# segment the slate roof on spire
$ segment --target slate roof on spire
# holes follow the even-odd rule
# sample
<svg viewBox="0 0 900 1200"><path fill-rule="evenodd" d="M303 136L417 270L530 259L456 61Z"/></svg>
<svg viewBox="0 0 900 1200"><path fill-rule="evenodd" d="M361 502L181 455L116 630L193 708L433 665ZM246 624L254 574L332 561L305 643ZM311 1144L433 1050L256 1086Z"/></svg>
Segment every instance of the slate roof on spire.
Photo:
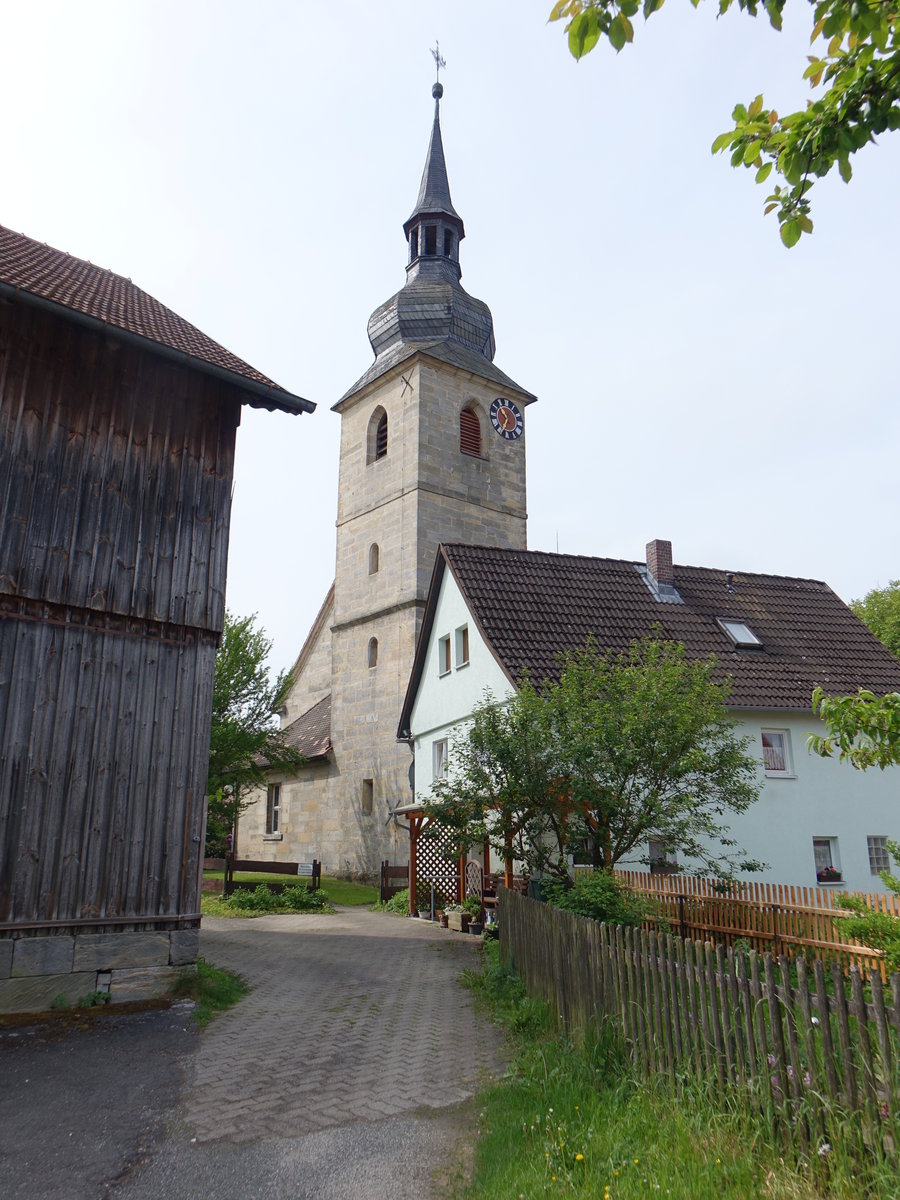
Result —
<svg viewBox="0 0 900 1200"><path fill-rule="evenodd" d="M460 238L464 236L463 222L452 203L442 141L439 108L443 88L438 83L433 90L435 97L435 112L433 126L416 205L412 213L404 225L404 232L408 234L411 225L423 215L442 214L458 223Z"/></svg>

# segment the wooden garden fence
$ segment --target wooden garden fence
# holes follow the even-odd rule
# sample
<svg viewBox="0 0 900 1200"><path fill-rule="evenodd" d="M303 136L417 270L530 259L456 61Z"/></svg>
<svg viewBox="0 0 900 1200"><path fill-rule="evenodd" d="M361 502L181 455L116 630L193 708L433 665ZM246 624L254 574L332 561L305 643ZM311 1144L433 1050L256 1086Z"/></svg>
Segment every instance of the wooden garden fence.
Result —
<svg viewBox="0 0 900 1200"><path fill-rule="evenodd" d="M893 1154L900 1135L900 973L891 976L886 989L877 971L865 985L858 964L850 965L848 980L837 960L828 972L820 958L809 969L804 958L742 951L653 931L607 926L502 889L499 894L501 958L522 978L528 991L544 999L570 1034L588 1030L605 1017L616 1024L639 1075L667 1077L674 1088L686 1073L712 1082L720 1095L729 1089L742 1089L740 1097L770 1115L788 1137L816 1147L838 1136L848 1118L870 1148Z"/></svg>
<svg viewBox="0 0 900 1200"><path fill-rule="evenodd" d="M838 960L846 970L855 963L866 972L877 969L886 983L886 974L879 952L850 943L841 933L842 910L837 905L840 889L803 887L755 882L728 882L682 875L621 870L614 873L632 891L652 899L664 921L647 918L647 929L656 928L660 923L682 937L723 942L727 947L742 939L759 953L786 954L792 958L809 950L807 957L822 957L829 963ZM900 917L900 896L874 893L851 893L862 897L869 908Z"/></svg>

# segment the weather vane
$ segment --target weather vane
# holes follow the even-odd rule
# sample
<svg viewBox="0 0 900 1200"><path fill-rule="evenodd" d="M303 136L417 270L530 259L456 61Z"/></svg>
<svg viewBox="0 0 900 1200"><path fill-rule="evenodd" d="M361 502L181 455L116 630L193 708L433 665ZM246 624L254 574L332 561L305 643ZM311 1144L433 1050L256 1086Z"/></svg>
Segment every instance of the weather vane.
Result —
<svg viewBox="0 0 900 1200"><path fill-rule="evenodd" d="M436 69L436 79L439 83L439 76L441 68L446 68L446 60L441 56L439 48L439 42L436 40L435 46L430 52L435 61Z"/></svg>

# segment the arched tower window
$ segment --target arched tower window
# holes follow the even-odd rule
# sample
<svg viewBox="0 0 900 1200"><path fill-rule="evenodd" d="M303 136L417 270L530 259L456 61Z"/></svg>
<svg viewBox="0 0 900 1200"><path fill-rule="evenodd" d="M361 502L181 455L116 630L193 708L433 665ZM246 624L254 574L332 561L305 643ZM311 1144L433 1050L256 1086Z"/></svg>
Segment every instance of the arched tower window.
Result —
<svg viewBox="0 0 900 1200"><path fill-rule="evenodd" d="M369 547L368 568L369 575L379 572L379 561L380 555L378 543L374 543Z"/></svg>
<svg viewBox="0 0 900 1200"><path fill-rule="evenodd" d="M467 406L460 412L460 449L462 453L480 457L482 453L481 424L478 416L472 407Z"/></svg>
<svg viewBox="0 0 900 1200"><path fill-rule="evenodd" d="M387 456L388 444L388 420L386 411L379 406L373 413L370 419L367 432L367 449L366 460L368 465Z"/></svg>
<svg viewBox="0 0 900 1200"><path fill-rule="evenodd" d="M367 653L367 663L369 668L373 668L377 665L378 651L378 643L377 638L373 637L369 639Z"/></svg>

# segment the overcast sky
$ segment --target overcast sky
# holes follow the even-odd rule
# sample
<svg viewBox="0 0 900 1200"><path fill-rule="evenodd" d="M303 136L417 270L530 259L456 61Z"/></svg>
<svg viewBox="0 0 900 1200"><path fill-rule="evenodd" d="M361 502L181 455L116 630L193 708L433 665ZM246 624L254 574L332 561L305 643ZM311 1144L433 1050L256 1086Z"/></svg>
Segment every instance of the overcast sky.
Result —
<svg viewBox="0 0 900 1200"><path fill-rule="evenodd" d="M603 45L579 65L568 54L561 26L545 24L552 0L332 0L328 3L0 0L4 116L0 223L125 275L284 387L319 404L316 414L292 417L246 409L239 434L228 586L228 606L239 615L254 611L275 642L274 666L292 662L333 577L339 422L329 408L371 363L366 320L404 282L403 222L414 206L430 130L436 37L447 61L441 121L453 201L467 228L461 251L464 286L493 309L499 367L540 398L527 412L529 547L639 560L652 537L671 539L676 563L819 577L847 600L900 575L898 560L898 198L900 138L857 154L850 186L831 176L812 191L815 233L788 253L778 241L775 216L762 217L764 189L709 150L737 101L749 102L759 90L782 113L805 103L810 6L795 3L781 35L736 11L717 21L713 5L672 0L619 56Z"/></svg>

